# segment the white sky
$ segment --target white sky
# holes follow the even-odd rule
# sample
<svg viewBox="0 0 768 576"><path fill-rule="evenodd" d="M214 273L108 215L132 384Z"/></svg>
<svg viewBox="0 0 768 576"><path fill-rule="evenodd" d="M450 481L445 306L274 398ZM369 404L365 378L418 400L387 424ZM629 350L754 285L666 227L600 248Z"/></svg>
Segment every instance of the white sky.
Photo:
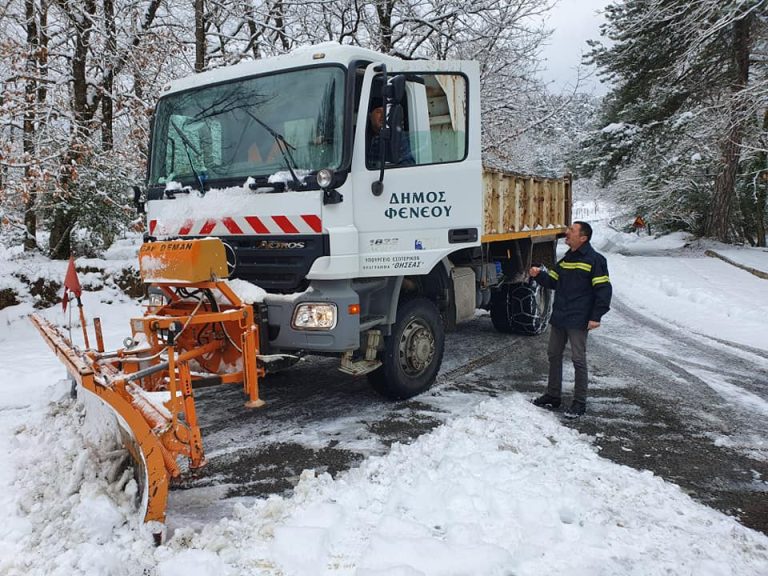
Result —
<svg viewBox="0 0 768 576"><path fill-rule="evenodd" d="M582 55L588 51L587 39L599 39L599 27L603 21L602 10L612 1L608 0L560 0L550 13L550 17L545 24L554 31L543 51L542 55L545 59L542 77L551 84L552 90L556 92L572 87L577 79L577 71ZM594 74L582 83L581 91L592 91L603 95L606 91Z"/></svg>

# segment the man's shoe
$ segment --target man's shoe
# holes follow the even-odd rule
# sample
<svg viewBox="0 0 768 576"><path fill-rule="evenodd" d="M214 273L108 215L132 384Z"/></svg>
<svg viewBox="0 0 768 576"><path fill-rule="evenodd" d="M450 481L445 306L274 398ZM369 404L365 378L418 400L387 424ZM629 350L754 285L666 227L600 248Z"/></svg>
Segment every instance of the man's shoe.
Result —
<svg viewBox="0 0 768 576"><path fill-rule="evenodd" d="M533 404L539 407L550 409L556 409L560 407L561 403L561 398L550 395L546 393L532 400Z"/></svg>
<svg viewBox="0 0 768 576"><path fill-rule="evenodd" d="M564 417L574 419L579 417L585 414L586 408L586 403L582 401L578 401L574 400L568 408L563 413Z"/></svg>

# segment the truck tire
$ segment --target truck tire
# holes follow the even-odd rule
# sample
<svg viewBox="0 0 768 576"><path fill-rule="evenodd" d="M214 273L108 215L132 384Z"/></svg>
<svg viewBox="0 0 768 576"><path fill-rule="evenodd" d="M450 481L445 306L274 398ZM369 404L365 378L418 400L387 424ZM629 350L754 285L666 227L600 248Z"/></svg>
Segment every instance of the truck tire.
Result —
<svg viewBox="0 0 768 576"><path fill-rule="evenodd" d="M502 333L514 333L514 327L509 305L509 290L511 285L505 283L501 288L492 292L490 307L490 315L492 323L495 329Z"/></svg>
<svg viewBox="0 0 768 576"><path fill-rule="evenodd" d="M435 303L425 298L414 298L402 302L398 309L396 322L392 327L392 333L384 339L384 349L380 357L383 366L368 374L368 379L373 388L382 395L395 400L407 399L425 391L433 384L441 364L444 351L445 335L441 318Z"/></svg>
<svg viewBox="0 0 768 576"><path fill-rule="evenodd" d="M544 288L535 283L505 285L498 291L494 292L491 303L491 319L494 327L498 332L537 335L545 332L552 310L552 291Z"/></svg>
<svg viewBox="0 0 768 576"><path fill-rule="evenodd" d="M534 282L516 285L510 292L509 299L515 332L528 335L538 335L546 330L551 315L553 299L551 290L542 287Z"/></svg>

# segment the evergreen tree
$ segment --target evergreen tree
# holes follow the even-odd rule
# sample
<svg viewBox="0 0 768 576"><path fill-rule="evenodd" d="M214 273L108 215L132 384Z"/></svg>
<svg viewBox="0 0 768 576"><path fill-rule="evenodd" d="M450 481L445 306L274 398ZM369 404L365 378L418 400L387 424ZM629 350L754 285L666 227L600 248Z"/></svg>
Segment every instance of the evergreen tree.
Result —
<svg viewBox="0 0 768 576"><path fill-rule="evenodd" d="M753 58L757 47L765 44L768 0L628 0L610 5L606 10L607 23L602 31L611 43L595 44L589 58L614 86L604 102L602 127L586 143L586 158L581 167L586 174L599 173L605 183L629 173L641 180L642 195L635 203L656 212L655 217L670 223L690 222L694 231L726 241L746 237L745 223L755 221L755 214L742 214L737 199L740 181L744 176L745 151L759 145L761 129L754 129L765 110L765 62ZM741 202L742 210L759 208ZM764 206L759 216L764 219Z"/></svg>

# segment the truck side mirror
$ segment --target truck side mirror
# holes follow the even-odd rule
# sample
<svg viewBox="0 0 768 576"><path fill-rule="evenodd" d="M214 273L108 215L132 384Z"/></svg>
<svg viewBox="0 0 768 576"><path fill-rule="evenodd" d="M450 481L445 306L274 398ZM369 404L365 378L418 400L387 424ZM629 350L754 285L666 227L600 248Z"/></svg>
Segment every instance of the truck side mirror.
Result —
<svg viewBox="0 0 768 576"><path fill-rule="evenodd" d="M387 101L393 104L401 104L405 95L406 75L400 74L392 77L387 84Z"/></svg>
<svg viewBox="0 0 768 576"><path fill-rule="evenodd" d="M403 107L400 103L391 105L389 115L387 119L388 135L388 140L385 145L389 147L390 156L396 164L400 162L401 142L403 126Z"/></svg>

